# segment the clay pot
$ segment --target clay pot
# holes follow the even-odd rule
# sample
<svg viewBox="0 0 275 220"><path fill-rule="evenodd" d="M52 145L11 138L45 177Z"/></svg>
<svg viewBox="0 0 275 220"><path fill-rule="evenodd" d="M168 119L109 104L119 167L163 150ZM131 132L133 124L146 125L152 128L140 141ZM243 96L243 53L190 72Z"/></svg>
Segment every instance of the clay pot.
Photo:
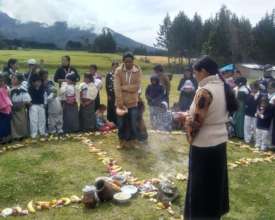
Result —
<svg viewBox="0 0 275 220"><path fill-rule="evenodd" d="M91 209L95 208L97 204L98 200L97 201L96 188L95 186L86 186L83 190L83 200L82 200L86 208Z"/></svg>
<svg viewBox="0 0 275 220"><path fill-rule="evenodd" d="M106 181L102 179L101 179L97 181L96 181L95 185L97 190L97 195L99 199L101 202L108 201L112 200L115 193L114 189L113 189L111 184Z"/></svg>

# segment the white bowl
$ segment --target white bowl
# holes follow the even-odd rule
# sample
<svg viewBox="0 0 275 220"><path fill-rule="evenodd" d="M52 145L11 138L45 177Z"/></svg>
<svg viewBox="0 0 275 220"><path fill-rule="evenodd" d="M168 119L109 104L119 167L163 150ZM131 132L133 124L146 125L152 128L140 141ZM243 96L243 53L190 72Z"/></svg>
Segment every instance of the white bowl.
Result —
<svg viewBox="0 0 275 220"><path fill-rule="evenodd" d="M138 192L138 191L137 187L136 187L132 185L126 185L121 187L121 192L123 192L127 194L129 194L133 196Z"/></svg>
<svg viewBox="0 0 275 220"><path fill-rule="evenodd" d="M128 194L123 192L119 192L119 193L114 194L113 198L116 202L120 204L124 204L130 201L131 197L131 194Z"/></svg>

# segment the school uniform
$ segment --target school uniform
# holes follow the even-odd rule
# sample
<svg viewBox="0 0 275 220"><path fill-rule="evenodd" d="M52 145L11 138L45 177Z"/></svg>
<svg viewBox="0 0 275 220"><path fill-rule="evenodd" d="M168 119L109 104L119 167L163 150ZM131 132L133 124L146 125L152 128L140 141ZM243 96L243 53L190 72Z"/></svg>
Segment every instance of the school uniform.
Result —
<svg viewBox="0 0 275 220"><path fill-rule="evenodd" d="M107 118L110 122L117 123L117 118L116 113L115 100L114 83L114 73L110 72L109 72L106 77L106 89L108 101L107 102Z"/></svg>
<svg viewBox="0 0 275 220"><path fill-rule="evenodd" d="M12 110L11 131L13 140L14 139L20 139L28 136L29 135L28 116L27 109L27 105L29 105L31 101L31 98L28 92L24 86L19 86L21 87L15 87L11 89L10 95L13 106Z"/></svg>
<svg viewBox="0 0 275 220"><path fill-rule="evenodd" d="M29 110L30 128L30 134L32 138L36 138L39 135L45 136L46 134L46 113L45 109L46 99L46 93L45 89L42 84L39 88L35 88L32 86L30 86L29 91L32 100L32 104Z"/></svg>
<svg viewBox="0 0 275 220"><path fill-rule="evenodd" d="M87 105L83 105L83 101L81 101L79 113L80 127L81 131L94 131L96 127L95 105L95 100L98 94L98 91L94 83L88 83L88 84L84 82L80 86L80 98L87 100L84 102L88 102Z"/></svg>
<svg viewBox="0 0 275 220"><path fill-rule="evenodd" d="M250 143L253 138L255 139L256 127L256 119L255 114L257 110L258 101L260 100L260 96L258 92L257 94L253 95L252 94L248 94L245 99L245 110L244 129L244 139L246 143Z"/></svg>
<svg viewBox="0 0 275 220"><path fill-rule="evenodd" d="M272 114L273 114L271 106L267 106L265 109L259 108L258 107L256 116L257 118L256 139L256 143L255 147L260 149L262 150L266 150L269 146L270 142L269 141L269 134L272 118Z"/></svg>
<svg viewBox="0 0 275 220"><path fill-rule="evenodd" d="M63 131L66 133L71 133L78 132L79 130L79 116L78 112L77 95L77 91L75 85L64 83L63 83L61 88L60 90L60 94L63 105Z"/></svg>
<svg viewBox="0 0 275 220"><path fill-rule="evenodd" d="M3 142L4 142L6 138L8 138L11 134L11 117L12 103L9 97L8 87L6 86L0 88L0 122L1 120L0 127L0 141Z"/></svg>

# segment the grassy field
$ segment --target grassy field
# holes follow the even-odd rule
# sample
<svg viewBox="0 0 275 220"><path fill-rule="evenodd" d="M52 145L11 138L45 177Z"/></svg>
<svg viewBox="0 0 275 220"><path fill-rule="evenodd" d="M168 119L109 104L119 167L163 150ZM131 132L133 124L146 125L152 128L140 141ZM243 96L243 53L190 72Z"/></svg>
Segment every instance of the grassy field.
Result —
<svg viewBox="0 0 275 220"><path fill-rule="evenodd" d="M25 206L29 200L48 200L76 194L81 196L81 189L87 184L93 183L96 177L107 175L106 168L96 158L93 154L89 153L87 147L77 141L71 140L64 141L52 141L44 143L31 144L26 148L0 155L0 209L17 205ZM116 135L106 136L91 136L90 138L98 148L103 149L115 158L124 169L132 172L137 178L144 179L179 173L186 173L188 161L188 146L183 135L150 134L148 146L143 148L124 150L117 150L118 141ZM271 163L265 162L240 167L229 171L230 185L230 213L223 218L227 220L270 220L275 219L275 178L274 174L275 160ZM58 209L52 209L48 211L43 211L21 218L23 219L55 220L110 219L143 220L172 219L166 210L156 210L154 203L137 196L128 206L119 206L112 203L105 203L93 210L87 211L80 205L70 206ZM101 70L108 67L111 60L120 56L114 55L84 54L86 53L56 51L52 53L48 51L24 51L20 52L8 51L0 51L0 62L6 60L5 55L9 52L11 56L18 57L21 62L38 54L54 67L62 54L68 54L72 56L74 65L85 68L87 64L84 60L94 63L97 58ZM263 157L247 149L243 149L230 142L228 146L228 161L233 162L243 157L250 158ZM178 217L183 207L186 184L185 182L176 181L181 197L172 205ZM172 83L171 101L175 102L179 98L176 89L180 76L174 76ZM143 89L148 83L148 76L144 76L143 81ZM102 94L102 102L106 102L106 95L104 90ZM148 125L148 115L146 111L145 118ZM12 217L9 219L19 219L19 217Z"/></svg>
<svg viewBox="0 0 275 220"><path fill-rule="evenodd" d="M97 64L100 72L104 74L110 70L111 64L113 60L121 61L121 55L117 54L102 54L92 53L77 51L63 51L39 50L0 50L0 70L2 70L4 65L6 65L8 58L15 58L19 60L19 72L24 72L27 68L27 60L31 58L35 58L38 62L42 59L44 60L45 66L49 71L52 75L60 64L62 56L66 55L70 55L71 59L71 63L80 73L84 73L89 69L89 65L93 64ZM152 70L152 63L146 63L137 58L137 64L139 64L146 73ZM154 61L158 61L158 59L154 59Z"/></svg>

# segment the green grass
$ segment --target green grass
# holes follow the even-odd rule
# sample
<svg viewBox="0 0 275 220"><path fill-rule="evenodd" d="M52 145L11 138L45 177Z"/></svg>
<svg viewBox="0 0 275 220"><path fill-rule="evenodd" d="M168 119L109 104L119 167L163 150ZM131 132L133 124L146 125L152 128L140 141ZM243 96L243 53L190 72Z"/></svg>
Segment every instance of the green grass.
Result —
<svg viewBox="0 0 275 220"><path fill-rule="evenodd" d="M27 68L27 60L31 58L35 58L38 62L42 59L44 60L45 66L48 70L50 74L54 74L57 68L61 62L61 57L68 54L71 58L71 64L78 70L81 75L89 70L89 65L94 64L98 64L98 69L100 73L105 74L110 70L111 66L111 62L114 60L121 61L122 55L120 54L111 54L95 53L91 53L80 51L73 51L51 50L0 50L0 69L1 71L6 64L9 58L14 58L18 59L19 63L19 72L24 72ZM137 59L137 64L139 64L145 72L149 72L152 68L152 64L143 62Z"/></svg>
<svg viewBox="0 0 275 220"><path fill-rule="evenodd" d="M28 148L24 148L17 151L8 152L0 156L0 208L11 207L18 204L25 207L29 200L47 200L76 194L81 196L81 189L87 184L92 184L97 176L107 175L106 168L94 155L89 153L86 146L77 141L69 140L67 141L54 141L45 143L31 144ZM110 136L90 136L99 148L103 149L116 159L123 168L131 172L140 179L144 179L173 174L187 172L188 154L188 145L183 135L176 135L150 134L148 148L132 149L120 151L116 150L118 143L117 136L114 134ZM275 162L253 164L247 167L242 167L229 171L230 189L230 213L223 218L229 220L270 220L275 219L275 179L274 174ZM112 203L105 203L93 210L85 210L81 205L65 207L60 209L38 212L34 215L30 215L21 219L57 220L84 219L142 219L170 219L169 214L165 211L155 209L153 203L138 196L128 206L119 206ZM62 54L71 54L75 65L84 68L86 64L93 63L93 61L86 63L92 57L99 57L99 65L108 68L112 56L120 58L118 55L108 55L104 59L104 55L90 54L81 52L47 51L0 51L0 61L6 60L5 53L17 57L22 61L30 57L34 57L38 54L53 65L57 65ZM259 156L246 149L241 149L229 143L228 150L228 161L233 162L243 157L254 158ZM178 215L183 208L186 183L176 181L181 196L173 205ZM172 82L171 103L176 102L178 98L176 87L179 81L179 76L175 76ZM148 76L143 77L143 92L148 82ZM102 102L106 104L106 93L101 91ZM148 111L146 111L145 117L148 127ZM12 217L9 219L19 219Z"/></svg>

